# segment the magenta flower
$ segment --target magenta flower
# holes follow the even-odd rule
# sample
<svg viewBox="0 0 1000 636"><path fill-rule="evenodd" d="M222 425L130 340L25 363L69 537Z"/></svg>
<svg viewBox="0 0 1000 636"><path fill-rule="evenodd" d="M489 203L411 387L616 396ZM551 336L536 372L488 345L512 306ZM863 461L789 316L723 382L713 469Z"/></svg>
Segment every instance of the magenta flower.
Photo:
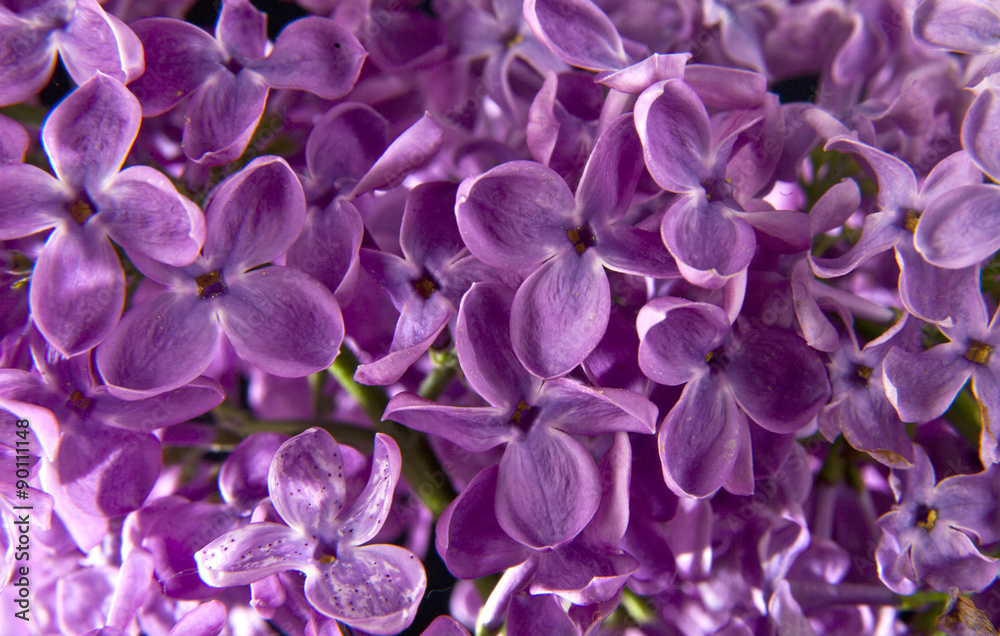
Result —
<svg viewBox="0 0 1000 636"><path fill-rule="evenodd" d="M211 586L222 587L250 584L276 573L294 569L305 573L305 597L319 612L365 632L382 635L396 634L410 625L427 584L422 563L406 549L391 545L364 545L377 534L385 522L399 476L401 459L398 446L390 437L377 433L371 474L367 485L354 501L347 501L343 462L337 442L323 429L312 428L283 444L272 461L267 479L273 508L288 525L270 522L254 523L221 536L195 554L200 576Z"/></svg>

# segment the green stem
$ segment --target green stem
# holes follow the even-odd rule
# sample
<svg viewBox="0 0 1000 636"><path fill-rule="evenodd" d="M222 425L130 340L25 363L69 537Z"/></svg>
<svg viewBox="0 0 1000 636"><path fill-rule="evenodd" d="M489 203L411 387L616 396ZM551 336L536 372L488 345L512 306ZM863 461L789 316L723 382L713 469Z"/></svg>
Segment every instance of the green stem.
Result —
<svg viewBox="0 0 1000 636"><path fill-rule="evenodd" d="M224 402L212 410L222 429L236 434L242 438L258 432L276 432L294 436L313 427L319 427L328 431L338 443L350 445L365 453L370 453L373 449L372 430L348 423L325 420L257 420L245 412Z"/></svg>
<svg viewBox="0 0 1000 636"><path fill-rule="evenodd" d="M435 364L434 368L421 383L417 392L420 396L433 401L437 400L457 374L457 358L452 351L440 353L432 352L431 357Z"/></svg>
<svg viewBox="0 0 1000 636"><path fill-rule="evenodd" d="M656 613L648 605L644 599L635 594L627 587L623 589L620 605L631 619L639 626L653 622L656 618Z"/></svg>
<svg viewBox="0 0 1000 636"><path fill-rule="evenodd" d="M378 431L393 437L399 446L404 460L402 468L403 475L421 500L437 519L456 496L449 479L430 447L427 439L422 433L407 428L396 422L382 419L389 398L382 387L363 385L354 380L354 374L359 363L355 355L347 347L343 347L329 370L340 384L362 407Z"/></svg>

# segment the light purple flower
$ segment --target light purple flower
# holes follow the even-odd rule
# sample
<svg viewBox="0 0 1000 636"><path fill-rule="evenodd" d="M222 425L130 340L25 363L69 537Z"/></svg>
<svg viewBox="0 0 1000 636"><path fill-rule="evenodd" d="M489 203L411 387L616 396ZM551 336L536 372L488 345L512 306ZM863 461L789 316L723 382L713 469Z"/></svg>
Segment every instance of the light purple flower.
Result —
<svg viewBox="0 0 1000 636"><path fill-rule="evenodd" d="M199 573L208 584L219 587L249 584L281 571L296 570L305 573L305 597L320 613L372 634L395 634L410 625L427 583L421 562L406 549L391 545L366 545L384 525L399 475L401 458L397 444L387 436L377 433L371 474L368 484L355 501L347 501L343 462L337 442L323 429L312 428L283 444L272 461L268 481L272 504L287 525L269 522L254 523L221 536L196 554Z"/></svg>
<svg viewBox="0 0 1000 636"><path fill-rule="evenodd" d="M128 399L149 396L184 385L208 368L220 339L224 333L240 357L271 374L287 377L305 376L330 366L343 338L343 324L339 307L329 289L295 268L274 265L259 267L278 259L296 239L304 222L305 202L300 182L285 162L277 157L260 157L212 190L206 202L208 228L204 251L193 264L182 268L136 259L137 266L152 279L168 287L134 306L97 352L98 367L111 392Z"/></svg>
<svg viewBox="0 0 1000 636"><path fill-rule="evenodd" d="M166 175L143 165L120 170L140 128L139 102L118 82L100 73L62 101L52 112L42 128L42 140L56 177L28 164L11 164L0 167L0 177L9 189L0 206L0 239L18 238L53 228L33 268L30 291L30 303L35 323L46 339L68 357L87 350L102 341L118 323L125 299L124 273L111 241L123 247L129 256L144 257L175 266L187 265L195 259L206 235L204 220L196 205L178 193Z"/></svg>

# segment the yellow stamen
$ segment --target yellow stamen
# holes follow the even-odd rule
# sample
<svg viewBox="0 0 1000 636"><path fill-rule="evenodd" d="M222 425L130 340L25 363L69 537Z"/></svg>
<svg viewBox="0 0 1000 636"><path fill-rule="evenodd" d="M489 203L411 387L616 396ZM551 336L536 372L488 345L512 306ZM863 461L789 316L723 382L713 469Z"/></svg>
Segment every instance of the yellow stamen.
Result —
<svg viewBox="0 0 1000 636"><path fill-rule="evenodd" d="M987 364L993 351L993 347L976 341L971 341L968 349L964 357L968 360L975 363L983 365Z"/></svg>

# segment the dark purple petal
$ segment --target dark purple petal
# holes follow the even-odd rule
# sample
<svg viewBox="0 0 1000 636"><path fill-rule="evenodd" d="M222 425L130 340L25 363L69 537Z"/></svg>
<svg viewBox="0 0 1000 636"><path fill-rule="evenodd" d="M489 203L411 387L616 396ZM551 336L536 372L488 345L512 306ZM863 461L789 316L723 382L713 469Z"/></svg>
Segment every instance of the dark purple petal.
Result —
<svg viewBox="0 0 1000 636"><path fill-rule="evenodd" d="M584 544L591 546L620 546L628 527L630 515L629 506L633 459L632 449L629 436L624 433L616 433L611 447L600 461L599 470L601 475L602 491L601 502L594 517L581 534L581 539Z"/></svg>
<svg viewBox="0 0 1000 636"><path fill-rule="evenodd" d="M667 250L658 233L632 227L611 226L597 231L597 244L594 248L609 269L621 272L656 278L679 278L679 272L676 262Z"/></svg>
<svg viewBox="0 0 1000 636"><path fill-rule="evenodd" d="M714 64L691 64L685 68L684 80L706 105L722 110L754 109L761 104L767 92L767 77L760 73L737 68L730 68Z"/></svg>
<svg viewBox="0 0 1000 636"><path fill-rule="evenodd" d="M858 211L861 201L860 189L856 181L852 179L844 179L827 190L813 206L809 212L810 224L810 235L815 236L841 227L854 212Z"/></svg>
<svg viewBox="0 0 1000 636"><path fill-rule="evenodd" d="M524 17L535 36L542 42L560 59L570 65L594 71L623 68L628 63L621 39L614 25L605 13L596 5L588 0L526 0L523 10Z"/></svg>
<svg viewBox="0 0 1000 636"><path fill-rule="evenodd" d="M42 250L34 267L30 289L30 305L35 323L45 338L65 355L71 356L92 348L107 337L118 322L124 303L124 277L119 260L106 236L99 232L68 226L52 233Z"/></svg>
<svg viewBox="0 0 1000 636"><path fill-rule="evenodd" d="M244 274L237 279L229 281L229 292L218 299L222 327L239 356L268 373L284 377L297 377L307 375L329 367L338 352L344 336L344 327L340 309L332 295L323 285L299 271L289 267L271 266Z"/></svg>
<svg viewBox="0 0 1000 636"><path fill-rule="evenodd" d="M658 441L664 477L669 488L681 497L707 497L723 486L733 471L744 440L748 435L746 418L728 391L722 387L720 374L706 376L685 385L681 398L668 414L661 426Z"/></svg>
<svg viewBox="0 0 1000 636"><path fill-rule="evenodd" d="M456 198L457 184L444 181L428 181L414 187L408 195L399 236L400 245L404 254L409 261L420 264L433 271L442 267L465 248L458 228L454 213Z"/></svg>
<svg viewBox="0 0 1000 636"><path fill-rule="evenodd" d="M123 398L134 399L151 396L185 385L200 375L210 363L219 339L220 331L212 303L201 300L189 289L159 293L129 310L113 333L98 347L96 358L102 377L109 386L112 394Z"/></svg>
<svg viewBox="0 0 1000 636"><path fill-rule="evenodd" d="M192 202L178 193L171 182L162 173L145 166L134 166L123 171L111 179L102 191L92 193L92 198L99 208L100 221L114 241L130 252L135 252L169 265L180 266L188 265L197 257L205 238L205 221L200 209Z"/></svg>
<svg viewBox="0 0 1000 636"><path fill-rule="evenodd" d="M463 448L472 452L482 452L508 441L513 441L516 437L516 430L510 422L511 410L489 407L458 407L441 405L409 393L400 393L392 398L386 408L384 418L395 420L411 428L443 437Z"/></svg>
<svg viewBox="0 0 1000 636"><path fill-rule="evenodd" d="M893 212L900 208L904 209L916 205L918 192L916 179L913 170L902 160L881 150L847 137L833 139L826 144L825 149L858 154L868 162L875 174L878 181L878 203L882 211Z"/></svg>
<svg viewBox="0 0 1000 636"><path fill-rule="evenodd" d="M220 69L207 77L196 90L187 107L182 142L185 155L194 162L209 166L223 165L236 159L244 152L263 113L269 89L267 83L262 76L246 68L235 75L227 70Z"/></svg>
<svg viewBox="0 0 1000 636"><path fill-rule="evenodd" d="M98 74L68 96L51 112L43 127L42 141L54 171L61 181L72 186L98 189L120 169L137 135L141 119L141 110L135 97L119 82L102 74Z"/></svg>
<svg viewBox="0 0 1000 636"><path fill-rule="evenodd" d="M715 288L721 287L727 279L739 273L748 266L755 252L756 242L753 228L723 204L709 201L700 194L681 197L665 213L661 226L661 234L667 247L677 261L681 274L691 283L702 287Z"/></svg>
<svg viewBox="0 0 1000 636"><path fill-rule="evenodd" d="M523 398L534 395L540 385L539 380L525 369L514 353L510 336L510 314L515 292L504 285L496 283L475 283L462 299L456 329L456 349L463 373L472 388L491 405L512 410Z"/></svg>
<svg viewBox="0 0 1000 636"><path fill-rule="evenodd" d="M967 185L949 190L933 200L921 216L914 237L915 246L928 262L941 267L957 269L979 264L1000 248L1000 189L992 185Z"/></svg>
<svg viewBox="0 0 1000 636"><path fill-rule="evenodd" d="M543 265L524 281L515 295L511 311L511 339L518 358L530 372L547 379L564 375L582 362L603 338L610 316L610 286L599 257L593 250L587 250L582 255L569 251Z"/></svg>
<svg viewBox="0 0 1000 636"><path fill-rule="evenodd" d="M403 304L389 351L385 356L372 362L359 365L354 377L360 383L371 385L389 385L395 383L430 347L447 326L454 314L454 310L442 294L436 294L425 301L421 298L410 298Z"/></svg>
<svg viewBox="0 0 1000 636"><path fill-rule="evenodd" d="M1000 471L1000 466L993 464L980 473L969 475L956 475L943 480L936 488L928 505L938 511L938 518L953 528L973 534L980 543L986 545L994 543L1000 539L1000 479L996 479Z"/></svg>
<svg viewBox="0 0 1000 636"><path fill-rule="evenodd" d="M345 505L346 487L343 462L338 445L328 432L318 427L313 427L283 443L278 449L271 462L267 480L271 501L276 511L287 524L304 536L310 536L325 545L334 545L338 539L333 521L339 516Z"/></svg>
<svg viewBox="0 0 1000 636"><path fill-rule="evenodd" d="M112 517L126 514L139 508L151 491L160 471L161 453L159 441L150 433L136 433L92 423L65 431L61 437L55 462L62 486L78 507L89 515Z"/></svg>
<svg viewBox="0 0 1000 636"><path fill-rule="evenodd" d="M359 269L358 255L364 232L363 221L356 207L346 199L336 198L324 211L315 210L307 216L303 229L297 240L288 250L286 263L303 271L323 284L332 291L340 304L347 305L353 296L357 281Z"/></svg>
<svg viewBox="0 0 1000 636"><path fill-rule="evenodd" d="M318 564L312 559L317 547L317 541L311 537L303 536L295 529L276 523L253 523L245 527L228 532L206 545L195 554L199 575L204 582L214 587L226 587L249 584L260 580L269 575L293 569L297 569L310 573Z"/></svg>
<svg viewBox="0 0 1000 636"><path fill-rule="evenodd" d="M628 209L639 179L644 169L642 149L631 114L623 114L613 121L598 139L588 160L576 192L577 210L581 220L599 226L606 226L621 218Z"/></svg>
<svg viewBox="0 0 1000 636"><path fill-rule="evenodd" d="M261 432L250 435L238 444L224 462L219 472L218 484L220 493L226 502L245 510L251 509L258 503L269 496L268 479L271 463L279 448L289 439L287 435L271 432ZM335 482L330 482L329 487L335 486Z"/></svg>
<svg viewBox="0 0 1000 636"><path fill-rule="evenodd" d="M575 435L591 436L617 432L654 433L657 419L657 407L646 398L630 391L607 388L596 389L567 380L557 379L544 383L536 404L541 410L540 416L548 425Z"/></svg>
<svg viewBox="0 0 1000 636"><path fill-rule="evenodd" d="M392 545L371 545L343 551L333 563L319 565L318 571L307 574L305 588L306 599L320 612L370 634L388 636L399 633L411 624L416 615L416 609L422 600L426 586L426 576L421 562L408 550Z"/></svg>
<svg viewBox="0 0 1000 636"><path fill-rule="evenodd" d="M712 167L709 163L712 144L712 134L710 122L704 105L692 88L682 80L668 80L653 85L641 94L635 105L635 124L643 147L646 164L655 181L666 190L680 193L699 188L703 178L707 177Z"/></svg>
<svg viewBox="0 0 1000 636"><path fill-rule="evenodd" d="M305 201L300 182L286 162L281 158L269 156L256 159L211 192L205 203L207 230L204 253L210 267L241 271L273 260L286 251L299 235L305 219Z"/></svg>
<svg viewBox="0 0 1000 636"><path fill-rule="evenodd" d="M807 251L811 247L810 219L807 214L793 211L780 211L763 210L741 213L736 216L754 227L757 244L769 250L782 254L796 254Z"/></svg>
<svg viewBox="0 0 1000 636"><path fill-rule="evenodd" d="M731 327L725 311L714 305L692 302L681 298L661 297L651 301L640 310L637 320L638 331L640 339L639 366L647 376L660 384L677 385L693 380L710 371L705 357L719 347Z"/></svg>
<svg viewBox="0 0 1000 636"><path fill-rule="evenodd" d="M813 269L817 276L823 278L831 278L841 276L852 271L869 258L893 247L896 243L904 238L903 231L897 224L893 214L887 213L874 213L866 217L861 237L855 245L846 253L838 257L826 259L813 257L811 253L808 255Z"/></svg>
<svg viewBox="0 0 1000 636"><path fill-rule="evenodd" d="M938 345L923 353L911 353L899 348L892 348L884 359L883 376L887 397L899 413L901 420L908 422L926 422L938 417L945 412L959 391L972 374L972 363L964 359L964 352L959 350L957 344Z"/></svg>
<svg viewBox="0 0 1000 636"><path fill-rule="evenodd" d="M601 494L600 476L592 456L581 444L567 434L541 426L534 426L523 440L508 445L500 464L496 503L497 518L501 526L511 537L527 546L539 549L560 545L575 537L591 520L598 507Z"/></svg>
<svg viewBox="0 0 1000 636"><path fill-rule="evenodd" d="M141 103L144 116L155 116L167 111L196 89L211 74L219 70L225 59L225 53L213 37L193 24L176 19L155 17L137 21L130 26L142 42L145 55L145 73L129 86Z"/></svg>
<svg viewBox="0 0 1000 636"><path fill-rule="evenodd" d="M70 221L65 207L73 200L73 194L66 186L46 172L30 164L13 164L0 167L0 176L8 193L0 201L0 239L5 240L24 237L52 227L64 221Z"/></svg>
<svg viewBox="0 0 1000 636"><path fill-rule="evenodd" d="M511 600L507 612L506 633L510 636L527 636L531 634L543 633L549 636L579 636L580 632L567 613L562 607L559 596L551 594L530 594L523 593L515 595Z"/></svg>
<svg viewBox="0 0 1000 636"><path fill-rule="evenodd" d="M333 107L316 122L306 144L306 158L310 176L322 187L328 187L342 179L360 179L383 153L388 146L388 121L371 107L360 103L346 102Z"/></svg>
<svg viewBox="0 0 1000 636"><path fill-rule="evenodd" d="M573 216L575 205L572 193L563 180L551 169L533 162L515 161L503 164L483 174L463 180L458 190L456 212L459 227L463 240L473 254L488 265L508 269L521 269L537 265L560 250L567 249L572 245L566 233L576 227Z"/></svg>
<svg viewBox="0 0 1000 636"><path fill-rule="evenodd" d="M266 23L266 14L257 10L248 0L223 0L215 32L216 39L230 55L241 61L263 57L267 46Z"/></svg>
<svg viewBox="0 0 1000 636"><path fill-rule="evenodd" d="M808 424L830 397L831 389L826 369L819 354L794 333L775 327L753 330L738 339L725 373L737 402L755 422L774 433L793 433Z"/></svg>
<svg viewBox="0 0 1000 636"><path fill-rule="evenodd" d="M531 594L555 594L575 605L590 605L614 597L621 589L627 580L639 567L638 561L632 556L619 550L598 550L581 545L578 541L544 554L539 560L539 565L530 587Z"/></svg>
<svg viewBox="0 0 1000 636"><path fill-rule="evenodd" d="M292 88L311 92L325 99L332 100L342 97L353 88L367 53L355 37L331 19L316 17L306 17L290 23L279 34L272 50L266 59L250 66L261 75L272 88Z"/></svg>
<svg viewBox="0 0 1000 636"><path fill-rule="evenodd" d="M437 523L436 546L450 572L458 578L473 579L499 572L526 561L533 553L530 549L509 537L500 526L495 513L495 502L499 467L494 465L482 470L447 508Z"/></svg>
<svg viewBox="0 0 1000 636"><path fill-rule="evenodd" d="M979 277L979 268L977 264L960 269L945 269L928 263L909 240L900 240L896 245L896 260L900 267L899 293L904 306L912 314L924 320L944 326L949 326L960 319L957 295L977 286Z"/></svg>
<svg viewBox="0 0 1000 636"><path fill-rule="evenodd" d="M429 113L425 113L419 120L404 131L386 149L381 156L361 178L352 191L353 197L378 189L389 189L401 183L408 174L422 167L435 157L442 147L444 139L444 130Z"/></svg>

